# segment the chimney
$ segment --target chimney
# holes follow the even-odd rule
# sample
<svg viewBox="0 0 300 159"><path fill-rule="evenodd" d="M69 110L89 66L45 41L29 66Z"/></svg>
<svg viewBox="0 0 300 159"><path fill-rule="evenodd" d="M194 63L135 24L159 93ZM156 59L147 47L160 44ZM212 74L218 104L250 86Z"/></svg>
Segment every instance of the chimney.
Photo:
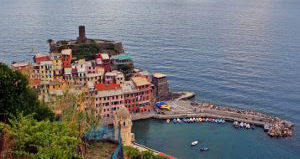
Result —
<svg viewBox="0 0 300 159"><path fill-rule="evenodd" d="M78 41L83 42L86 40L85 27L86 26L79 26L79 37L77 39Z"/></svg>

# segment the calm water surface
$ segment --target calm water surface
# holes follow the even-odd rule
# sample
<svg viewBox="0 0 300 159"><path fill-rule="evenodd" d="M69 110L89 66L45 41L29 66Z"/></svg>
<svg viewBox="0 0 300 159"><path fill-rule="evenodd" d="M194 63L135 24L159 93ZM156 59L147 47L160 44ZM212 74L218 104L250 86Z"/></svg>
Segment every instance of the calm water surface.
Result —
<svg viewBox="0 0 300 159"><path fill-rule="evenodd" d="M293 138L285 139L270 139L259 129L252 131L235 131L230 124L222 126L216 125L167 125L153 120L136 122L134 126L137 141L142 142L147 141L146 145L182 158L300 158L300 138L299 134L300 106L300 0L149 0L38 0L0 0L0 60L6 62L32 60L33 51L45 52L49 50L46 39L73 39L77 37L77 25L86 25L87 36L91 38L100 38L121 40L124 44L126 51L134 56L136 65L154 72L165 72L169 77L172 90L190 90L198 93L197 99L215 103L249 109L255 109L273 115L288 119L296 123L296 134ZM191 149L188 145L194 138L199 138L203 143L213 148L209 153L200 155L197 149Z"/></svg>

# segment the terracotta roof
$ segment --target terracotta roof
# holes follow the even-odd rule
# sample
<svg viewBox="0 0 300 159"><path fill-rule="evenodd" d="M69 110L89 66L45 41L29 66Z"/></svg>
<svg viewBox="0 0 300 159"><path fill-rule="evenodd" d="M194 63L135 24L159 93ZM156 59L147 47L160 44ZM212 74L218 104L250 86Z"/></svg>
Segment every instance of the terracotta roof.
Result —
<svg viewBox="0 0 300 159"><path fill-rule="evenodd" d="M166 75L161 73L154 73L154 75L152 75L156 78L161 78L166 77Z"/></svg>
<svg viewBox="0 0 300 159"><path fill-rule="evenodd" d="M120 85L118 84L95 84L95 87L96 91L102 91L113 90L120 89Z"/></svg>
<svg viewBox="0 0 300 159"><path fill-rule="evenodd" d="M136 86L141 86L150 84L150 82L146 79L148 78L142 77L133 77L131 78L133 82L134 82Z"/></svg>

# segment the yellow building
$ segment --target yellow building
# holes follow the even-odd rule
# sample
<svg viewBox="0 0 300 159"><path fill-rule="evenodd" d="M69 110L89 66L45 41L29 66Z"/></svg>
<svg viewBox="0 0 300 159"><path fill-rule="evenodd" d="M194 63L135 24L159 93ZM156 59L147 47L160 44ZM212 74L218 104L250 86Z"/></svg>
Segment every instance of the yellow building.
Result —
<svg viewBox="0 0 300 159"><path fill-rule="evenodd" d="M39 71L40 75L40 79L43 81L52 81L54 79L53 74L53 68L52 61L42 61L40 64Z"/></svg>
<svg viewBox="0 0 300 159"><path fill-rule="evenodd" d="M63 93L66 89L67 87L67 83L62 80L57 80L59 81L50 81L49 84L49 94L54 95L63 95Z"/></svg>
<svg viewBox="0 0 300 159"><path fill-rule="evenodd" d="M51 57L53 69L53 73L54 79L63 79L63 75L62 77L63 73L62 66L61 53L51 53Z"/></svg>

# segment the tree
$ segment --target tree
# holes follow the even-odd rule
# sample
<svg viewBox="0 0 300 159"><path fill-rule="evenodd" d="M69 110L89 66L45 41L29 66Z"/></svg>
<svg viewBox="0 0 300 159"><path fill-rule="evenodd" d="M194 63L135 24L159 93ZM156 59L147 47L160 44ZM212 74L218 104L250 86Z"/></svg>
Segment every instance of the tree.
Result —
<svg viewBox="0 0 300 159"><path fill-rule="evenodd" d="M6 148L5 152L11 153L12 158L21 157L25 157L42 159L65 158L81 158L76 152L75 154L78 143L82 142L79 136L79 132L75 129L69 126L69 122L57 122L59 121L52 122L48 120L38 121L34 119L32 115L24 116L22 114L18 114L17 117L13 117L9 120L9 124L0 123L0 129L4 135L3 140L10 139ZM9 156L8 153L4 155Z"/></svg>
<svg viewBox="0 0 300 159"><path fill-rule="evenodd" d="M46 118L53 118L53 112L43 103L38 100L37 94L35 91L28 87L28 82L27 78L18 71L14 71L4 64L0 62L0 121L7 121L10 116L16 116L18 112L24 112L24 114L28 114L35 113L34 117L40 120Z"/></svg>

